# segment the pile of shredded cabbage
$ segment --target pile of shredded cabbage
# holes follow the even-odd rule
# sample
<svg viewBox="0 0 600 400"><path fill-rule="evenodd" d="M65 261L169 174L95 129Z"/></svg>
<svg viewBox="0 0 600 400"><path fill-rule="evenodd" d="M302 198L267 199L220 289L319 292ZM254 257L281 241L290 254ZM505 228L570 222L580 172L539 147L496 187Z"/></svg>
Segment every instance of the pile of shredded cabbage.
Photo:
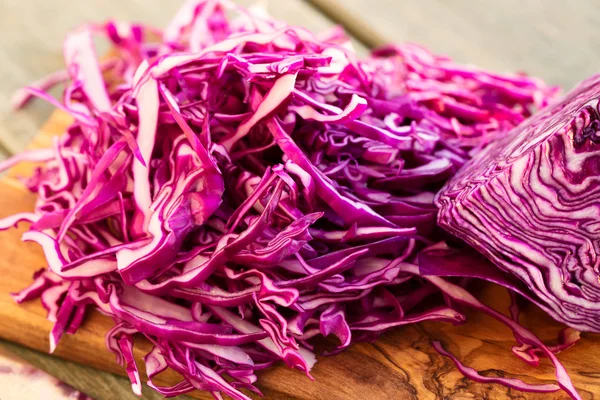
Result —
<svg viewBox="0 0 600 400"><path fill-rule="evenodd" d="M255 372L280 361L309 373L315 362L314 339L334 334L339 340L338 352L358 340L370 340L389 328L430 320L464 323L461 304L487 312L511 328L520 346L515 353L530 361L543 353L556 365L557 384L531 385L516 379L493 378L497 382L522 390L548 392L563 389L576 399L577 394L565 370L553 354L577 341L577 332L565 331L560 344L551 349L513 319L484 305L468 291L463 281L440 276L460 275L461 258L444 244L436 220L435 193L479 148L517 125L557 93L534 78L493 74L474 67L461 66L413 44L378 49L366 60L358 60L347 37L338 29L318 35L224 1L189 1L165 30L123 23L84 26L69 35L63 45L67 70L56 73L17 94L14 105L21 107L33 96L41 97L72 116L73 123L50 149L29 151L0 164L0 170L25 160L42 163L25 183L37 196L35 210L0 220L0 228L6 229L23 220L32 224L22 238L42 246L49 267L36 272L33 284L14 296L18 303L40 297L54 326L50 339L52 351L64 333L76 333L87 310L94 308L116 321L106 338L107 345L126 369L135 393L141 393L141 380L133 353L133 336L142 333L155 347L144 359L150 387L169 397L197 389L209 391L217 398L248 399L247 390L258 393ZM173 387L157 387L152 378L169 367L185 378ZM108 58L96 58L92 35L105 36L115 48ZM53 99L45 90L60 82L66 82L62 100ZM488 383L489 379L454 360L465 375Z"/></svg>

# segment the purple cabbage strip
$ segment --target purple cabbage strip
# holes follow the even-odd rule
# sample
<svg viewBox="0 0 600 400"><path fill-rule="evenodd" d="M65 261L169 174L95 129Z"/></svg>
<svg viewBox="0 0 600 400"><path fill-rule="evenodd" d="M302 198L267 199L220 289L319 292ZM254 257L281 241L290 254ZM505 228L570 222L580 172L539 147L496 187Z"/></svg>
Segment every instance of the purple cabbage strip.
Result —
<svg viewBox="0 0 600 400"><path fill-rule="evenodd" d="M490 377L479 374L476 370L463 364L454 356L443 348L440 342L437 341L432 343L434 347L440 354L450 358L462 374L467 377L478 382L485 383L500 383L510 388L511 388L526 392L537 392L541 393L554 392L560 390L559 386L552 384L528 384L518 379L512 378L494 377Z"/></svg>

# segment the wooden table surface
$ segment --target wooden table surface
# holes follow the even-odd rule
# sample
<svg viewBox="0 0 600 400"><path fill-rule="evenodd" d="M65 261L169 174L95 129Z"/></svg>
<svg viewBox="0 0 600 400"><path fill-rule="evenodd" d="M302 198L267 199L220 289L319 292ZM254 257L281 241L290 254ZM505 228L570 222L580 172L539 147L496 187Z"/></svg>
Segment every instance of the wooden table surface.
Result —
<svg viewBox="0 0 600 400"><path fill-rule="evenodd" d="M350 31L368 47L388 41L411 41L421 43L438 52L447 54L462 62L469 62L499 71L523 70L568 88L585 77L600 70L600 28L600 2L593 0L548 1L536 0L473 1L469 0L422 0L418 2L395 0L281 0L268 2L270 12L277 17L316 30L321 30L337 22L349 24ZM85 1L63 0L44 1L32 0L1 0L0 9L0 158L19 152L37 132L52 110L48 104L36 102L26 109L14 114L10 108L10 97L15 89L62 67L61 42L67 31L83 21L103 21L110 17L125 20L135 20L163 26L182 1L140 0L89 0ZM10 343L0 342L0 346L7 348L39 367L97 399L136 399L126 379L61 360ZM158 399L163 397L146 392L145 399ZM357 49L363 54L366 48L357 42ZM252 1L238 1L246 5Z"/></svg>

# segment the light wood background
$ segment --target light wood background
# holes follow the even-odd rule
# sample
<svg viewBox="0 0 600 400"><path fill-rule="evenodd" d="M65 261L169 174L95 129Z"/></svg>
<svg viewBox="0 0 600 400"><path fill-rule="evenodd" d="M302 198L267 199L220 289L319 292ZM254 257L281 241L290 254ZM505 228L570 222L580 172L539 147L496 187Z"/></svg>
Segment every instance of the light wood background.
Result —
<svg viewBox="0 0 600 400"><path fill-rule="evenodd" d="M422 0L418 1L398 0L273 0L268 3L270 12L277 17L312 29L321 30L337 22L349 24L350 31L368 47L390 41L411 41L421 43L438 52L447 54L462 62L469 62L499 71L523 70L567 88L589 75L600 70L600 3L596 0L505 0L501 1L485 0ZM53 108L41 102L36 102L24 110L15 113L10 110L10 98L15 89L62 67L61 43L65 34L81 22L106 20L111 17L124 20L135 20L163 26L182 1L146 0L43 0L1 0L0 6L0 159L22 150L49 116ZM13 351L34 364L97 399L136 399L126 379L61 360L6 342L0 342L1 346ZM162 398L145 390L145 399ZM357 49L363 54L366 48L357 42ZM247 5L251 1L239 1Z"/></svg>

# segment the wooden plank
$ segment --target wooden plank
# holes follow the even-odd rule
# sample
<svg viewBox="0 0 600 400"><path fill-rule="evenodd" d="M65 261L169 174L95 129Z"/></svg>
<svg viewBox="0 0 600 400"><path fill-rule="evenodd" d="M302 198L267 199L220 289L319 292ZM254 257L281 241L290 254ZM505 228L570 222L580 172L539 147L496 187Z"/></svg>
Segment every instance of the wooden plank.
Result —
<svg viewBox="0 0 600 400"><path fill-rule="evenodd" d="M0 341L0 354L3 348L9 350L42 370L49 371L58 379L63 382L76 382L81 386L85 386L88 390L87 396L97 399L108 399L107 393L111 393L116 396L112 399L125 400L141 400L131 390L130 384L128 380L116 375L96 369L69 362L59 358L20 346L7 341ZM164 397L153 391L145 390L143 400L164 400ZM14 398L6 397L6 393L2 390L3 394L2 400L30 400L30 398ZM178 396L173 399L179 400L190 399L187 396Z"/></svg>
<svg viewBox="0 0 600 400"><path fill-rule="evenodd" d="M259 373L259 387L269 399L376 399L395 398L399 399L476 398L510 399L519 398L551 400L566 398L563 393L541 395L516 393L499 385L484 385L465 379L449 360L437 354L430 345L432 340L441 340L453 352L467 363L488 376L504 375L499 369L506 370L527 381L548 382L553 381L553 369L547 360L542 360L540 368L533 368L517 359L509 350L515 342L511 332L495 320L479 313L467 313L469 323L460 327L439 323L425 323L393 330L373 344L361 343L334 357L320 357L312 373L317 381L311 382L299 372L280 365ZM30 282L33 271L46 264L40 247L31 243L21 243L19 239L25 227L18 229L0 232L0 276L0 337L42 351L48 348L48 334L52 324L45 320L45 312L37 300L19 306L7 295L24 287ZM123 369L115 363L113 355L105 349L104 334L114 323L107 317L92 311L76 335L65 335L56 350L56 356L107 371L123 374ZM589 357L600 345L600 335L585 335L581 342L559 355L585 399L600 396L600 357ZM31 209L34 198L15 177L31 171L31 166L23 165L14 169L0 181L0 217ZM554 341L561 326L535 307L527 307L521 320L545 341ZM51 136L63 132L70 119L63 114L56 113L33 143L35 147L46 146L51 140ZM485 285L479 288L482 300L500 310L508 310L509 302L506 292L501 287ZM98 384L97 380L83 381L77 375L58 374L61 379L79 389L88 391ZM138 360L150 349L149 342L137 339L135 355ZM115 388L104 387L97 399L113 399ZM177 382L176 374L167 374L160 380L164 385ZM210 398L206 393L195 392L193 397Z"/></svg>
<svg viewBox="0 0 600 400"><path fill-rule="evenodd" d="M600 2L593 0L576 0L565 2L551 2L540 0L523 0L485 1L459 0L449 1L437 0L404 1L392 0L308 0L335 20L351 29L356 25L371 28L362 34L363 41L368 45L380 45L384 43L409 41L422 44L436 52L449 55L460 62L476 64L500 72L522 70L568 89L577 82L598 71L600 56L596 46L600 41Z"/></svg>
<svg viewBox="0 0 600 400"><path fill-rule="evenodd" d="M386 36L381 33L379 28L369 23L368 18L365 18L362 12L358 12L350 7L346 7L344 3L338 0L308 0L306 1L334 21L344 27L344 29L358 41L368 48L374 48L390 42ZM371 3L362 3L362 8L369 9ZM390 12L396 11L397 7L394 7Z"/></svg>

